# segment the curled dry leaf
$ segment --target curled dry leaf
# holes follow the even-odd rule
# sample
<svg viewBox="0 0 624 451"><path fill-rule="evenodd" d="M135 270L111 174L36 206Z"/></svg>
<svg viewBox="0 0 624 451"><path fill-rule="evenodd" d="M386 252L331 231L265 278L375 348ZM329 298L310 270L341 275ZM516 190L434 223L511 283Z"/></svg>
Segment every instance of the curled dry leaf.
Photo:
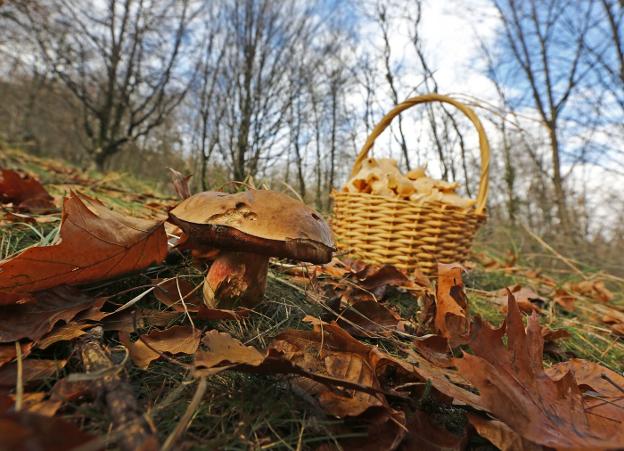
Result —
<svg viewBox="0 0 624 451"><path fill-rule="evenodd" d="M529 288L517 284L512 286L504 288L493 293L492 301L500 306L503 312L507 312L508 300L508 290L512 293L521 311L528 313L535 311L539 313L540 309L536 303L543 303L545 302L542 297Z"/></svg>
<svg viewBox="0 0 624 451"><path fill-rule="evenodd" d="M406 424L408 431L404 441L401 444L401 450L407 451L426 450L449 451L460 451L464 449L468 439L467 434L465 430L458 434L453 433L434 422L430 414L418 410L409 414Z"/></svg>
<svg viewBox="0 0 624 451"><path fill-rule="evenodd" d="M47 399L47 393L43 392L31 392L29 393L24 393L22 398L23 402L23 409L31 413L37 414L49 417L54 416L63 403L58 400ZM15 402L16 395L12 395L11 397Z"/></svg>
<svg viewBox="0 0 624 451"><path fill-rule="evenodd" d="M608 324L613 332L621 336L624 336L624 313L618 310L612 309L608 309L604 314L601 319L605 324Z"/></svg>
<svg viewBox="0 0 624 451"><path fill-rule="evenodd" d="M28 175L20 174L15 171L7 169L0 170L0 203L12 203L17 210L28 211L35 213L45 213L56 208L52 197L36 179Z"/></svg>
<svg viewBox="0 0 624 451"><path fill-rule="evenodd" d="M467 299L464 293L462 275L463 267L458 264L446 264L438 263L438 278L436 290L436 311L434 324L439 333L448 339L452 347L462 343L466 341L470 326L469 319L467 316Z"/></svg>
<svg viewBox="0 0 624 451"><path fill-rule="evenodd" d="M95 306L99 310L105 299L98 299L87 295L75 288L66 286L36 293L28 297L27 302L23 304L0 305L0 342L10 342L27 338L37 341L53 329L59 321L69 322L78 314Z"/></svg>
<svg viewBox="0 0 624 451"><path fill-rule="evenodd" d="M185 176L181 173L173 168L169 168L171 181L175 191L179 198L182 200L186 199L191 196L189 184L189 180L193 175L187 175Z"/></svg>
<svg viewBox="0 0 624 451"><path fill-rule="evenodd" d="M44 416L24 411L0 414L0 436L2 440L0 444L0 450L23 451L39 450L44 451L62 451L76 448L92 440L92 436L82 431L74 425L58 418Z"/></svg>
<svg viewBox="0 0 624 451"><path fill-rule="evenodd" d="M121 274L137 270L161 261L165 257L167 250L167 242L162 220L148 220L129 217L109 210L96 200L74 193L65 199L60 234L60 241L51 246L29 248L14 257L0 263L0 303L14 303L22 297L31 293L62 285L73 285L105 279Z"/></svg>
<svg viewBox="0 0 624 451"><path fill-rule="evenodd" d="M555 448L615 448L624 443L624 430L621 423L608 418L591 418L593 413L584 406L581 391L571 372L556 380L551 379L543 368L543 339L537 315L532 313L525 331L520 311L514 299L510 295L507 319L500 329L493 329L486 323L478 319L473 323L469 345L475 355L465 354L461 359L454 359L454 363L463 376L479 391L478 400L483 407L523 437L533 442ZM502 341L507 334L507 347Z"/></svg>
<svg viewBox="0 0 624 451"><path fill-rule="evenodd" d="M481 437L485 438L502 451L542 451L543 447L527 440L515 432L503 422L496 420L489 420L481 416L469 413L467 416L470 423Z"/></svg>
<svg viewBox="0 0 624 451"><path fill-rule="evenodd" d="M85 330L93 326L93 324L85 323L71 322L57 328L40 339L36 344L37 348L43 350L56 343L64 341L70 341L85 334Z"/></svg>
<svg viewBox="0 0 624 451"><path fill-rule="evenodd" d="M246 346L228 334L215 330L211 330L206 333L201 342L203 348L195 354L195 367L199 369L205 370L201 373L205 375L210 374L211 370L220 371L218 368L242 364L253 366L258 366L263 362L265 357L263 353L252 347Z"/></svg>
<svg viewBox="0 0 624 451"><path fill-rule="evenodd" d="M199 330L185 326L174 326L170 328L162 331L154 331L148 334L141 335L141 339L135 342L131 341L128 333L124 332L119 332L119 336L121 343L129 349L130 356L135 364L142 369L146 369L152 361L159 358L160 354L151 349L145 342L150 346L161 353L180 354L194 354L199 345L201 334Z"/></svg>

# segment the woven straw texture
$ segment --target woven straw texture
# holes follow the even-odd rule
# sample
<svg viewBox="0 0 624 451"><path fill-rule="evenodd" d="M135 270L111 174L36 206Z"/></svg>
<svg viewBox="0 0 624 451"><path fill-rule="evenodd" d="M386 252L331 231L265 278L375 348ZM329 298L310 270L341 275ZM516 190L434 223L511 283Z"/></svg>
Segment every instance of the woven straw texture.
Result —
<svg viewBox="0 0 624 451"><path fill-rule="evenodd" d="M418 269L427 276L435 277L438 263L462 262L467 259L474 236L478 228L485 220L485 209L488 187L489 163L489 146L485 132L479 119L472 109L452 98L437 94L428 94L409 99L398 105L384 117L371 133L355 161L351 176L356 174L373 146L375 140L399 113L415 105L430 102L441 102L453 105L468 117L479 134L481 169L479 188L475 206L465 209L437 202L419 203L389 197L360 193L333 192L334 208L331 224L336 237L338 248L352 256L371 263L388 264L410 271Z"/></svg>

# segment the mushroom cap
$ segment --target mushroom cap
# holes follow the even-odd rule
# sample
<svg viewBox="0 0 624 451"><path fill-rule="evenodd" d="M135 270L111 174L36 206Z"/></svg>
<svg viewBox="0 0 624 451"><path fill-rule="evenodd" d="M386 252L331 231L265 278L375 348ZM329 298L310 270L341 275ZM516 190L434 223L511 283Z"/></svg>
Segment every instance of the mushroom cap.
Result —
<svg viewBox="0 0 624 451"><path fill-rule="evenodd" d="M194 243L213 246L221 249L241 251L316 263L325 263L331 260L335 245L330 227L313 209L283 193L266 190L250 190L233 194L209 191L196 194L183 201L169 213L170 221L177 225L187 234L190 246Z"/></svg>

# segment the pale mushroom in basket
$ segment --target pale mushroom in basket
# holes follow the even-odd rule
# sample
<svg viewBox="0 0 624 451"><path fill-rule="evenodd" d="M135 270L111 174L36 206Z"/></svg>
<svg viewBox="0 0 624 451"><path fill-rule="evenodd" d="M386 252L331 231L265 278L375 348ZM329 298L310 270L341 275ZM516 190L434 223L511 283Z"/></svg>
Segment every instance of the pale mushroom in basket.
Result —
<svg viewBox="0 0 624 451"><path fill-rule="evenodd" d="M279 257L320 264L329 262L335 249L331 229L318 213L301 202L282 193L266 190L251 190L233 194L220 192L204 192L193 195L169 212L169 220L180 227L187 236L188 246L212 246L221 250L205 277L204 288L205 302L210 306L229 307L242 306L251 307L261 302L265 291L269 257Z"/></svg>
<svg viewBox="0 0 624 451"><path fill-rule="evenodd" d="M426 177L426 169L423 165L410 171L406 174L409 180L416 180L420 178Z"/></svg>

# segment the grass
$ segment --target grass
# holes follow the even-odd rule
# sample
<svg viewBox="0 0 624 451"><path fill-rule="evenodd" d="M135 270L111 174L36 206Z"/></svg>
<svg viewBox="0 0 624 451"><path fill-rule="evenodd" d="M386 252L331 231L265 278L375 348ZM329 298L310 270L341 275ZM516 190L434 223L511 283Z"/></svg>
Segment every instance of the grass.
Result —
<svg viewBox="0 0 624 451"><path fill-rule="evenodd" d="M334 443L346 435L366 435L366 431L356 427L347 432L340 427L342 423L318 410L294 389L290 377L256 375L226 371L210 378L206 394L178 448L232 450L255 449L312 450L322 443ZM213 328L229 333L248 345L263 349L276 334L288 328L310 328L303 320L306 315L321 316L325 311L314 296L309 296L276 266L271 269L265 302L243 321L198 322L197 326L204 329ZM73 186L96 196L112 208L139 216L152 216L172 203L143 183L124 176L103 178L92 173L88 183L68 183L78 170L61 171L64 165L11 151L3 157L10 166L26 169L51 184L53 194L61 195ZM157 427L162 442L174 428L194 395L195 382L185 370L169 362L159 360L144 371L128 364L128 375L141 402ZM576 300L577 309L569 314L550 301L541 320L552 329L565 328L571 336L561 341L562 350L581 358L597 361L617 371L624 370L624 342L596 319L595 306L591 300L580 297ZM471 313L480 315L494 324L500 324L503 318L500 308L490 302L483 292L496 290L518 283L531 286L537 283L523 271L511 271L507 268L488 269L478 264L465 278ZM41 224L7 223L0 225L0 257L5 258L28 246L49 244L58 231L59 221ZM100 404L96 401L73 403L64 408L63 415L76 421L83 429L99 434L107 434L110 421ZM416 408L429 412L435 421L451 431L462 429L466 422L465 409L442 406L429 397L426 388L416 403ZM186 257L149 269L149 277L184 276L201 283L202 273ZM138 274L95 285L89 289L89 293L111 295L146 284L149 279L145 274ZM404 318L413 318L418 308L413 298L397 292L393 302ZM67 358L73 356L70 343L58 343L44 352L45 358ZM549 274L559 286L579 276L553 265ZM478 243L477 250L503 262L505 256L488 245ZM139 302L142 307L165 309L150 293ZM622 284L611 281L616 297L614 304L622 307L624 303ZM138 290L112 297L112 302L120 305L137 295ZM396 339L370 341L391 352L396 348ZM71 359L63 374L79 371L75 361ZM118 345L116 334L108 332L105 337L111 346ZM529 265L520 254L515 266L526 269ZM520 249L510 236L505 248ZM146 208L147 198L161 207ZM557 356L547 355L547 364L557 361ZM37 388L49 390L52 380ZM483 441L472 443L473 448L483 446ZM540 258L553 258L545 252ZM181 314L175 321L185 322ZM48 169L59 166L54 172Z"/></svg>

